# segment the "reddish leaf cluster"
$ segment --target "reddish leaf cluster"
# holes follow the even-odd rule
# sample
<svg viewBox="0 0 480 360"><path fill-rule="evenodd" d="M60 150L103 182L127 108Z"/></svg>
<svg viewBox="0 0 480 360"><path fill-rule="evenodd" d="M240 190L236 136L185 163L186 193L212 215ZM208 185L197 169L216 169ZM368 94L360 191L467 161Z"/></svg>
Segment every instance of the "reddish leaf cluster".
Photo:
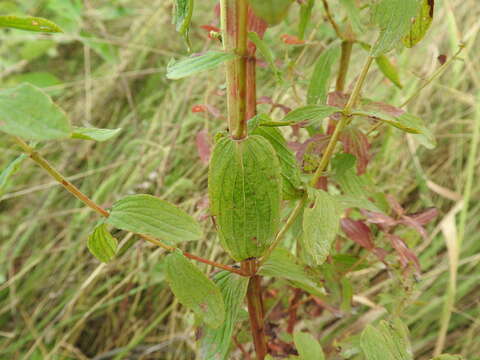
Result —
<svg viewBox="0 0 480 360"><path fill-rule="evenodd" d="M357 159L357 172L359 176L365 173L368 164L372 157L370 151L371 145L369 142L368 138L361 130L349 127L343 131L340 137L340 142L342 142L344 150L346 153L354 155Z"/></svg>

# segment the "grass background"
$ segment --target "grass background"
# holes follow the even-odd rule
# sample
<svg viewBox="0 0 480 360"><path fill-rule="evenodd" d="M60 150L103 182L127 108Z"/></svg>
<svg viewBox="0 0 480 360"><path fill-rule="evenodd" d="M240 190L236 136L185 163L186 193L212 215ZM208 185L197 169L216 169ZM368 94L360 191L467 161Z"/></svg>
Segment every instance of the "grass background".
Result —
<svg viewBox="0 0 480 360"><path fill-rule="evenodd" d="M42 152L56 167L93 199L107 207L125 194L150 193L173 202L199 218L205 218L206 166L199 161L194 138L201 129L213 134L224 127L223 120L200 116L189 111L193 105L207 103L224 110L224 97L217 92L224 82L223 71L210 71L184 81L166 81L165 68L170 58L186 55L185 47L171 24L171 2L163 0L107 1L47 0L0 1L0 13L21 13L48 17L63 26L67 33L54 37L17 31L0 31L0 79L3 88L26 80L46 89L67 112L76 126L123 127L122 134L112 141L100 144L72 140L42 145ZM195 359L195 318L175 301L164 281L162 269L162 250L140 241L112 263L102 265L86 250L86 240L98 217L53 182L33 163L27 161L0 199L0 359ZM436 19L425 41L411 51L397 51L392 54L400 69L404 90L395 89L376 69L370 75L364 93L375 99L398 105L438 68L438 54L454 55L461 40L467 45L461 57L408 107L410 111L423 117L439 141L434 151L418 147L411 138L395 130L384 130L374 145L375 156L369 168L380 191L395 195L410 212L434 205L442 214L429 228L430 238L426 242L410 231L403 234L421 260L422 276L417 282L386 273L376 264L351 276L356 296L367 301L356 302L351 313L338 320L327 310L315 319L303 314L297 328L313 331L326 347L382 317L390 304L401 301L406 305L402 315L409 327L416 359L429 359L438 334L439 324L451 268L449 258L455 251L455 238L467 175L467 162L473 129L480 119L477 97L480 89L479 49L480 3L474 0L437 0ZM458 294L445 348L470 360L480 360L479 280L480 244L479 159L475 158L472 193L457 280ZM284 24L270 30L267 36L280 59L299 57L297 92L276 86L268 70L259 70L259 96L269 96L291 107L298 106L297 98L304 99L306 84L314 61L333 35L318 1L309 32L310 42L304 49L283 44L279 36L296 30L295 14ZM214 22L213 1L197 2L192 34L195 52L213 45L199 26ZM184 246L190 251L220 261L228 261L213 234L209 219L202 222L210 235L202 241ZM0 169L18 155L18 149L0 133ZM348 81L349 85L363 64L366 53L356 47ZM290 290L283 285L278 296L288 299ZM117 233L122 243L131 240L131 234ZM240 339L246 336L247 322L241 323ZM364 40L371 41L374 32L363 33ZM339 3L333 1L331 6L336 12ZM243 358L235 351L231 359Z"/></svg>

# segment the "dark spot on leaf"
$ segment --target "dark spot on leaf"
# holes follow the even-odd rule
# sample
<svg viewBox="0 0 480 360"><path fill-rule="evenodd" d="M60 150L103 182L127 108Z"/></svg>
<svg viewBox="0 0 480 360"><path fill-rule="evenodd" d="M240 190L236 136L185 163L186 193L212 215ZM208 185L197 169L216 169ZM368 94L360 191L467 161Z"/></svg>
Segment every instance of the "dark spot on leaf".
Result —
<svg viewBox="0 0 480 360"><path fill-rule="evenodd" d="M428 0L428 4L430 8L429 13L430 18L433 18L434 12L434 0Z"/></svg>
<svg viewBox="0 0 480 360"><path fill-rule="evenodd" d="M437 58L440 64L443 65L445 64L447 60L447 56L443 54L442 54L437 57L439 58Z"/></svg>

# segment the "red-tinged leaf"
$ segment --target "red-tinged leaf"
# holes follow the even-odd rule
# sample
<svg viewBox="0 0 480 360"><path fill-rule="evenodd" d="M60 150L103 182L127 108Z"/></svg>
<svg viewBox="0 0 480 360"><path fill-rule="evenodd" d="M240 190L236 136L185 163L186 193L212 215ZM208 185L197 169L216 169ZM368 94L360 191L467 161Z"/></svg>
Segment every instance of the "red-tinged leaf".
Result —
<svg viewBox="0 0 480 360"><path fill-rule="evenodd" d="M407 216L421 225L425 225L429 223L439 215L439 213L438 209L434 208L429 208L421 212L409 214Z"/></svg>
<svg viewBox="0 0 480 360"><path fill-rule="evenodd" d="M257 33L260 38L263 38L266 31L268 27L268 25L264 20L260 18L255 15L251 8L249 8L248 13L248 31L254 32Z"/></svg>
<svg viewBox="0 0 480 360"><path fill-rule="evenodd" d="M360 209L361 213L367 218L367 222L374 224L375 224L384 230L387 230L397 225L398 221L387 215L386 214L370 211L364 209Z"/></svg>
<svg viewBox="0 0 480 360"><path fill-rule="evenodd" d="M349 218L343 218L341 221L341 225L342 229L346 236L356 243L368 250L372 251L374 248L373 237L370 228L362 221L357 220L353 220Z"/></svg>
<svg viewBox="0 0 480 360"><path fill-rule="evenodd" d="M198 132L196 136L196 144L199 157L202 163L203 163L208 166L210 158L211 154L211 148L210 139L207 131L205 130L201 130L203 131Z"/></svg>
<svg viewBox="0 0 480 360"><path fill-rule="evenodd" d="M285 44L290 45L301 45L305 44L305 40L302 40L296 36L287 34L285 34L281 36L281 39Z"/></svg>
<svg viewBox="0 0 480 360"><path fill-rule="evenodd" d="M374 248L372 251L379 259L380 261L384 262L385 258L388 254L388 253L385 249L377 247L378 248Z"/></svg>
<svg viewBox="0 0 480 360"><path fill-rule="evenodd" d="M370 149L371 146L366 135L361 131L354 128L349 127L343 131L340 140L343 144L345 153L354 155L357 159L357 174L360 175L365 174L367 166L371 158Z"/></svg>
<svg viewBox="0 0 480 360"><path fill-rule="evenodd" d="M399 220L399 224L402 224L412 228L416 230L424 239L428 239L428 234L427 232L422 225L414 220L407 216L401 216L403 217Z"/></svg>
<svg viewBox="0 0 480 360"><path fill-rule="evenodd" d="M395 235L390 234L386 234L387 238L390 240L392 245L396 252L403 267L407 267L409 263L413 264L418 274L421 270L419 261L416 255L408 247L403 240L399 237Z"/></svg>
<svg viewBox="0 0 480 360"><path fill-rule="evenodd" d="M204 105L194 105L191 109L192 113L203 113L207 111L206 106Z"/></svg>
<svg viewBox="0 0 480 360"><path fill-rule="evenodd" d="M390 115L396 117L398 117L404 114L405 112L403 109L396 107L392 105L381 102L369 102L363 106L365 110L372 111L376 111Z"/></svg>
<svg viewBox="0 0 480 360"><path fill-rule="evenodd" d="M396 199L391 195L387 195L386 197L389 204L392 209L398 216L402 216L405 214L405 210L404 209Z"/></svg>
<svg viewBox="0 0 480 360"><path fill-rule="evenodd" d="M327 101L328 106L332 106L340 108L344 108L348 101L350 95L337 91L333 92L328 93Z"/></svg>
<svg viewBox="0 0 480 360"><path fill-rule="evenodd" d="M221 30L219 27L212 25L203 25L199 27L209 32L219 32L220 34Z"/></svg>
<svg viewBox="0 0 480 360"><path fill-rule="evenodd" d="M327 146L330 136L323 134L316 134L311 138L302 143L298 142L291 142L288 144L291 149L296 152L296 156L297 160L302 166L306 172L311 172L315 170L321 155Z"/></svg>

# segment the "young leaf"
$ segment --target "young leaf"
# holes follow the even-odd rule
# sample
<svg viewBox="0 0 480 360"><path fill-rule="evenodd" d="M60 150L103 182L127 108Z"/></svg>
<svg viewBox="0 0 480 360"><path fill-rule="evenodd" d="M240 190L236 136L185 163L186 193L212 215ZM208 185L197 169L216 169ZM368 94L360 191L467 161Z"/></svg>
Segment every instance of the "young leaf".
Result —
<svg viewBox="0 0 480 360"><path fill-rule="evenodd" d="M71 131L71 127L68 119L65 113L56 105L52 101L50 97L41 90L29 84L22 84L18 86L0 91L0 131L29 140L37 140L37 141L69 138Z"/></svg>
<svg viewBox="0 0 480 360"><path fill-rule="evenodd" d="M422 119L412 114L406 113L396 116L390 113L377 111L354 111L358 115L371 117L377 120L382 121L403 131L409 133L416 134L419 142L428 149L433 149L436 145L435 138L428 128L425 127Z"/></svg>
<svg viewBox="0 0 480 360"><path fill-rule="evenodd" d="M113 206L109 216L105 222L117 228L128 231L157 237L168 244L173 245L180 242L200 239L203 235L202 230L198 222L182 210L167 202L150 195L141 194L128 196L116 202Z"/></svg>
<svg viewBox="0 0 480 360"><path fill-rule="evenodd" d="M418 14L415 18L411 26L410 31L404 38L403 41L406 47L410 48L414 46L422 40L425 36L427 32L430 27L433 20L434 10L434 4L435 0L421 0L421 5Z"/></svg>
<svg viewBox="0 0 480 360"><path fill-rule="evenodd" d="M287 146L287 143L280 130L275 128L259 126L250 133L252 134L261 136L268 140L275 150L281 166L282 186L283 197L288 200L297 198L302 195L300 190L302 183L300 177L300 173L295 156Z"/></svg>
<svg viewBox="0 0 480 360"><path fill-rule="evenodd" d="M377 41L373 46L370 55L373 57L377 57L393 49L407 33L411 25L412 18L416 16L419 5L417 0L383 0L374 7L373 21L380 27L380 35Z"/></svg>
<svg viewBox="0 0 480 360"><path fill-rule="evenodd" d="M222 360L227 360L231 344L234 327L243 304L247 289L248 283L248 278L224 271L220 271L213 279L214 283L218 286L222 295L225 306L225 320L222 326L217 329L208 328L204 329L205 334L201 342L201 358L207 360L211 359Z"/></svg>
<svg viewBox="0 0 480 360"><path fill-rule="evenodd" d="M307 95L307 105L325 104L326 102L328 92L331 78L332 66L337 63L337 60L340 55L340 48L338 43L334 43L324 50L318 59L313 72L309 85Z"/></svg>
<svg viewBox="0 0 480 360"><path fill-rule="evenodd" d="M307 207L304 212L303 225L304 236L303 237L303 245L305 250L311 257L316 265L320 265L325 261L326 257L330 254L331 246L339 230L339 225L341 213L341 207L335 198L326 192L321 190L312 191L314 203L312 207Z"/></svg>
<svg viewBox="0 0 480 360"><path fill-rule="evenodd" d="M176 30L183 36L189 49L191 45L189 37L189 33L191 20L193 14L194 4L194 0L175 0L174 23L176 26Z"/></svg>
<svg viewBox="0 0 480 360"><path fill-rule="evenodd" d="M397 68L389 59L386 55L381 55L375 58L376 62L376 63L381 72L394 84L399 88L403 88L403 86L401 82L399 73Z"/></svg>
<svg viewBox="0 0 480 360"><path fill-rule="evenodd" d="M103 223L97 226L96 226L93 232L89 237L87 242L87 246L89 250L96 258L102 262L108 262L114 258L116 254L117 250L118 243L117 239L112 236L107 229L105 224Z"/></svg>
<svg viewBox="0 0 480 360"><path fill-rule="evenodd" d="M114 137L118 135L122 129L110 129L92 128L88 128L74 127L73 131L70 137L74 139L91 140L101 142L109 140Z"/></svg>
<svg viewBox="0 0 480 360"><path fill-rule="evenodd" d="M300 11L300 18L298 30L298 37L302 40L304 40L306 30L310 22L311 17L313 8L315 4L315 0L307 0L301 4Z"/></svg>
<svg viewBox="0 0 480 360"><path fill-rule="evenodd" d="M314 278L307 273L305 265L300 264L296 258L288 250L281 248L276 248L258 272L263 276L273 277L285 279L292 282L296 286L316 296L323 296L325 292L316 282Z"/></svg>
<svg viewBox="0 0 480 360"><path fill-rule="evenodd" d="M275 58L273 53L268 44L262 39L260 37L256 32L249 32L248 35L249 39L253 42L262 55L264 59L269 65L274 73L278 77L281 75L275 63Z"/></svg>
<svg viewBox="0 0 480 360"><path fill-rule="evenodd" d="M193 311L204 320L207 325L213 328L218 328L224 323L225 317L225 305L219 287L186 258L178 249L168 255L165 260L165 269L166 277L172 291L180 303Z"/></svg>
<svg viewBox="0 0 480 360"><path fill-rule="evenodd" d="M413 360L413 356L408 338L408 329L397 319L392 322L383 321L376 327L368 325L362 333L360 343L361 348L367 360Z"/></svg>
<svg viewBox="0 0 480 360"><path fill-rule="evenodd" d="M313 336L307 333L297 331L294 334L294 342L300 357L300 360L323 360L326 359L321 346L318 342Z"/></svg>
<svg viewBox="0 0 480 360"><path fill-rule="evenodd" d="M8 164L8 166L1 172L0 173L0 195L2 195L7 185L10 178L19 170L21 165L26 158L27 158L27 154L22 154Z"/></svg>
<svg viewBox="0 0 480 360"><path fill-rule="evenodd" d="M37 32L41 32L56 33L63 32L59 26L52 22L46 19L37 17L25 16L16 16L4 15L0 17L0 27L14 28L17 29Z"/></svg>
<svg viewBox="0 0 480 360"><path fill-rule="evenodd" d="M257 135L253 135L242 141L236 141L226 137L219 140L214 149L209 171L209 195L212 215L216 217L219 236L223 246L235 260L240 261L253 257L260 257L272 242L279 226L282 181L280 164L274 149L266 139Z"/></svg>
<svg viewBox="0 0 480 360"><path fill-rule="evenodd" d="M251 6L256 16L262 19L272 26L279 24L287 15L288 11L294 0L249 0Z"/></svg>
<svg viewBox="0 0 480 360"><path fill-rule="evenodd" d="M174 80L184 78L206 70L212 69L225 62L235 58L234 54L217 51L210 51L200 55L195 55L179 61L170 61L167 67L167 78Z"/></svg>
<svg viewBox="0 0 480 360"><path fill-rule="evenodd" d="M327 117L337 112L341 111L341 109L325 105L309 105L302 107L298 108L290 112L284 117L283 122L289 123L291 125L299 123L307 120L310 125L315 123L321 121Z"/></svg>

